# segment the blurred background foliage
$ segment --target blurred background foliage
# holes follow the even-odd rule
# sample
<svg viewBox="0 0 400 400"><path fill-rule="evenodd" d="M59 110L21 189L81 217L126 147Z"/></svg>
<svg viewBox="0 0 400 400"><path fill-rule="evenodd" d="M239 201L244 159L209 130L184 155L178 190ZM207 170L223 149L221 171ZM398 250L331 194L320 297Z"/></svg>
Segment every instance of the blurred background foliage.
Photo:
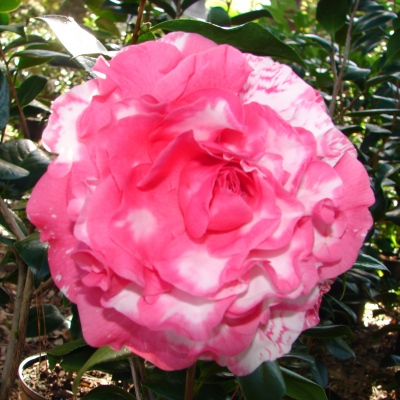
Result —
<svg viewBox="0 0 400 400"><path fill-rule="evenodd" d="M267 1L209 0L150 0L146 2L142 26L136 26L140 0L0 0L0 132L0 191L9 212L2 210L0 221L0 242L6 247L0 266L14 266L9 273L1 275L0 299L2 307L13 302L16 307L23 299L22 291L31 285L31 290L50 283L46 255L46 246L42 244L25 218L24 207L30 190L46 169L52 157L41 149L41 134L49 117L51 103L57 96L89 78L96 52L108 55L134 41L153 40L167 31L182 30L202 33L219 43L227 42L255 54L271 54L275 59L290 64L295 72L321 93L336 125L356 145L360 159L369 172L376 199L371 209L375 223L368 236L359 258L352 269L337 280L323 300L320 325L304 333L288 356L282 358L278 364L266 363L256 375L238 381L216 369L211 371L208 363L200 364L198 371L198 383L203 388L216 380L222 391L218 399L247 397L256 400L271 376L281 377L274 384L279 390L270 398L322 399L326 396L341 397L328 389L328 373L324 360L311 352L316 343L339 359L354 357L351 345L353 327L362 322L365 304L374 304L375 316L386 315L391 322L373 335L380 341L385 334L399 332L400 258L399 252L400 234L400 126L399 122L400 104L400 2L396 0L274 0ZM154 369L144 386L166 399L178 398L183 380ZM74 55L74 43L68 43L56 29L67 22L71 32L81 28L97 39L95 50ZM400 365L400 338L396 347L380 361L382 369ZM50 307L46 311L42 322L49 330L57 328L65 320ZM80 343L54 352L55 358L85 351L88 359L95 354ZM172 392L161 392L158 385L161 380L174 382ZM44 15L71 16L78 25L66 20L39 19ZM79 339L79 320L75 311L73 321L72 338ZM393 376L392 388L400 388L400 383L392 370L388 370ZM7 378L11 373L6 368L3 372L3 397ZM208 391L198 391L198 399L211 398ZM10 294L9 284L16 286L17 295ZM39 316L31 311L26 317L28 321ZM28 331L28 336L36 336L37 332ZM228 33L219 27L232 28ZM99 357L96 362L110 361ZM252 393L254 387L260 388L257 393ZM32 282L25 280L32 274ZM13 319L20 321L23 315ZM214 25L205 25L204 20Z"/></svg>

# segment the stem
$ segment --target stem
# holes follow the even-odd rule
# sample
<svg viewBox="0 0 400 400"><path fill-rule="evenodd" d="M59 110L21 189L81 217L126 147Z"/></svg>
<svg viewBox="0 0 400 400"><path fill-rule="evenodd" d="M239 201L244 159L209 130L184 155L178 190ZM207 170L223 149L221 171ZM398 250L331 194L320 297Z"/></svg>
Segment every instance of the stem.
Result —
<svg viewBox="0 0 400 400"><path fill-rule="evenodd" d="M25 138L29 139L30 137L29 130L27 124L26 119L24 114L20 103L18 97L13 81L12 76L8 67L4 53L0 45L0 55L5 65L7 75L9 82L9 86L11 90L12 94L14 98L20 115L22 128L24 135Z"/></svg>
<svg viewBox="0 0 400 400"><path fill-rule="evenodd" d="M129 362L131 370L134 386L136 398L138 400L143 400L143 398L141 392L141 386L139 374L139 368L138 364L137 359L136 357L131 357L130 359L129 357Z"/></svg>
<svg viewBox="0 0 400 400"><path fill-rule="evenodd" d="M132 43L132 44L136 44L138 40L140 30L143 14L145 8L146 0L140 0L140 4L139 5L137 18L133 34Z"/></svg>
<svg viewBox="0 0 400 400"><path fill-rule="evenodd" d="M356 0L350 19L349 25L346 37L345 48L343 56L343 60L341 62L341 68L338 76L336 76L336 66L333 70L334 74L334 87L332 95L332 99L329 108L329 112L332 117L335 111L336 103L337 99L336 98L339 92L340 88L342 84L343 78L347 64L350 50L352 29L355 15L359 4L359 0ZM333 46L334 42L332 39L331 63L333 68L334 67L334 50Z"/></svg>
<svg viewBox="0 0 400 400"><path fill-rule="evenodd" d="M181 4L181 0L177 0L176 3L176 19L180 19L178 18L180 17L182 13Z"/></svg>
<svg viewBox="0 0 400 400"><path fill-rule="evenodd" d="M189 367L186 371L186 380L185 393L184 400L193 400L194 396L195 377L196 367L196 363Z"/></svg>
<svg viewBox="0 0 400 400"><path fill-rule="evenodd" d="M19 364L21 360L23 352L26 336L26 330L29 310L33 289L33 278L32 274L20 257L16 254L18 270L18 276L17 293L14 305L14 312L7 351L4 369L2 375L3 382L0 394L0 400L8 400L10 391L15 381ZM15 221L11 212L2 198L0 196L0 211L12 231L18 240L22 240L25 236Z"/></svg>

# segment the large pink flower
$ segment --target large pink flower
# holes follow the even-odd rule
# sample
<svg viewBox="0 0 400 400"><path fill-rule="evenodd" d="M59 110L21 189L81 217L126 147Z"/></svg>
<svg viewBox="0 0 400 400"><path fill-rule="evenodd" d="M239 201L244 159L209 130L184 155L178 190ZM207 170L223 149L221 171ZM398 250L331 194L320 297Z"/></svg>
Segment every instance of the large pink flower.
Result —
<svg viewBox="0 0 400 400"><path fill-rule="evenodd" d="M367 174L357 159L354 147L334 126L318 93L294 74L290 68L265 58L242 53L230 46L218 45L196 34L174 33L159 40L125 48L109 63L100 57L95 68L98 78L79 86L57 99L43 140L47 147L59 155L33 191L27 210L30 219L41 231L41 239L50 243L49 260L52 274L57 285L78 306L85 340L93 346L109 345L117 350L123 346L166 370L187 368L198 359L213 359L239 375L248 374L266 360L274 360L289 350L301 331L318 323L318 307L327 282L352 267L371 221L368 206L374 202Z"/></svg>

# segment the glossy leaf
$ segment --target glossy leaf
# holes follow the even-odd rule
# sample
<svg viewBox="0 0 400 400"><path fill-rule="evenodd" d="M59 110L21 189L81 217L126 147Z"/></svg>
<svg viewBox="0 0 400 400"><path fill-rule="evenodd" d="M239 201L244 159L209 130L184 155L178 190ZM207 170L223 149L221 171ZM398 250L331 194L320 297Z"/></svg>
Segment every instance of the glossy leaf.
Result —
<svg viewBox="0 0 400 400"><path fill-rule="evenodd" d="M286 394L292 398L298 400L327 400L325 392L321 386L310 380L288 369L281 367L281 369L285 382L287 390L286 389Z"/></svg>
<svg viewBox="0 0 400 400"><path fill-rule="evenodd" d="M369 13L362 17L356 22L355 27L355 31L366 31L366 30L379 28L383 25L392 20L397 18L396 14L388 11L379 10L374 12Z"/></svg>
<svg viewBox="0 0 400 400"><path fill-rule="evenodd" d="M325 326L321 325L322 326L317 326L313 328L308 329L302 333L307 336L321 339L334 338L346 336L352 338L353 334L350 328L346 325L329 325Z"/></svg>
<svg viewBox="0 0 400 400"><path fill-rule="evenodd" d="M23 50L19 52L14 53L11 57L19 57L23 56L28 58L39 59L49 58L60 57L68 58L69 59L70 57L63 53L49 50L37 49L26 49L28 50Z"/></svg>
<svg viewBox="0 0 400 400"><path fill-rule="evenodd" d="M230 28L222 28L205 22L193 20L182 20L166 21L155 26L150 30L154 31L160 29L168 31L180 31L197 33L219 44L228 44L233 46L244 52L252 53L257 55L266 56L274 56L284 58L293 61L306 68L305 64L298 54L289 46L284 43L270 32L256 23L249 23L238 27Z"/></svg>
<svg viewBox="0 0 400 400"><path fill-rule="evenodd" d="M117 37L120 37L120 32L115 23L110 20L109 19L104 17L101 17L95 20L95 22L96 26L100 29L113 35Z"/></svg>
<svg viewBox="0 0 400 400"><path fill-rule="evenodd" d="M108 55L107 49L92 35L87 31L82 28L70 17L55 15L50 15L38 18L47 23L60 41L70 54L74 57L87 54L104 54Z"/></svg>
<svg viewBox="0 0 400 400"><path fill-rule="evenodd" d="M388 62L389 61L396 60L400 59L400 29L399 29L394 32L394 33L390 38L387 44L387 50L386 54Z"/></svg>
<svg viewBox="0 0 400 400"><path fill-rule="evenodd" d="M225 9L221 7L212 7L208 13L207 16L207 22L209 22L212 24L217 25L223 27L230 27L231 25L231 19L229 15Z"/></svg>
<svg viewBox="0 0 400 400"><path fill-rule="evenodd" d="M50 354L56 356L62 356L67 354L78 348L85 346L87 346L86 342L82 339L78 339L78 340L71 341L63 344L64 345L57 346L49 350L48 349L48 354Z"/></svg>
<svg viewBox="0 0 400 400"><path fill-rule="evenodd" d="M19 179L25 177L29 175L29 171L25 169L10 163L4 160L0 159L0 180L8 180Z"/></svg>
<svg viewBox="0 0 400 400"><path fill-rule="evenodd" d="M0 130L3 130L7 124L9 119L10 107L9 88L5 70L0 66Z"/></svg>
<svg viewBox="0 0 400 400"><path fill-rule="evenodd" d="M237 15L231 18L231 21L232 25L240 25L265 17L273 19L272 15L268 10L264 9L260 9Z"/></svg>
<svg viewBox="0 0 400 400"><path fill-rule="evenodd" d="M131 394L121 388L117 386L111 385L102 385L90 391L85 397L86 400L108 400L112 399L119 400L135 400L136 398Z"/></svg>
<svg viewBox="0 0 400 400"><path fill-rule="evenodd" d="M176 17L176 12L172 6L167 2L163 0L151 0L151 4L152 3L163 10L173 19L177 18Z"/></svg>
<svg viewBox="0 0 400 400"><path fill-rule="evenodd" d="M90 358L81 368L78 372L73 384L73 392L76 393L80 380L82 376L85 372L89 370L97 364L125 359L134 356L126 347L119 351L116 351L107 346L105 346L96 350L94 354Z"/></svg>
<svg viewBox="0 0 400 400"><path fill-rule="evenodd" d="M313 365L311 367L311 371L312 375L315 380L321 387L325 388L328 384L329 380L328 371L326 365L321 361L317 359Z"/></svg>
<svg viewBox="0 0 400 400"><path fill-rule="evenodd" d="M36 232L28 236L24 239L20 241L16 242L14 246L18 253L28 266L33 274L35 288L39 286L41 282L43 282L50 277L50 271L49 269L47 252L48 248L48 244L41 242L39 237L39 233Z"/></svg>
<svg viewBox="0 0 400 400"><path fill-rule="evenodd" d="M385 214L386 218L391 221L398 225L400 225L400 207L399 207L395 209L387 212Z"/></svg>
<svg viewBox="0 0 400 400"><path fill-rule="evenodd" d="M0 25L8 25L10 22L9 14L7 13L0 13Z"/></svg>
<svg viewBox="0 0 400 400"><path fill-rule="evenodd" d="M396 332L400 332L400 325L398 324L389 324L384 326L377 331L372 334L372 338L375 340L379 340L380 339L384 336L390 333Z"/></svg>
<svg viewBox="0 0 400 400"><path fill-rule="evenodd" d="M265 400L265 394L268 393L268 400L280 400L286 392L286 386L279 366L277 362L265 362L252 373L246 376L239 376L238 381L241 387L242 392L247 400Z"/></svg>
<svg viewBox="0 0 400 400"><path fill-rule="evenodd" d="M0 306L3 306L7 304L11 300L10 296L3 287L0 287Z"/></svg>
<svg viewBox="0 0 400 400"><path fill-rule="evenodd" d="M17 93L20 104L22 107L28 104L36 98L42 91L45 87L47 83L48 79L46 77L39 75L32 75L24 81L18 89Z"/></svg>
<svg viewBox="0 0 400 400"><path fill-rule="evenodd" d="M371 70L367 68L360 68L356 66L350 65L349 65L344 74L343 79L346 80L353 81L357 80L364 79L371 73Z"/></svg>
<svg viewBox="0 0 400 400"><path fill-rule="evenodd" d="M331 51L332 44L331 41L314 34L305 34L304 37L317 43L328 53L332 52ZM335 44L334 43L334 48L335 52L338 52L339 51L339 47Z"/></svg>
<svg viewBox="0 0 400 400"><path fill-rule="evenodd" d="M357 111L347 113L346 115L349 116L373 116L385 114L396 114L400 113L400 109L369 109L365 110Z"/></svg>
<svg viewBox="0 0 400 400"><path fill-rule="evenodd" d="M388 271L387 267L381 262L373 257L365 254L359 254L359 255L353 267L354 268L356 268L368 270L379 270Z"/></svg>
<svg viewBox="0 0 400 400"><path fill-rule="evenodd" d="M15 24L5 25L0 25L0 32L4 32L5 31L14 33L21 36L21 37L25 37L25 24L23 23L19 23ZM0 8L1 6L2 2L0 0Z"/></svg>
<svg viewBox="0 0 400 400"><path fill-rule="evenodd" d="M21 2L21 0L1 0L0 3L0 11L1 13L5 13L10 12L15 10L20 6Z"/></svg>
<svg viewBox="0 0 400 400"><path fill-rule="evenodd" d="M381 361L379 367L382 368L392 367L396 367L400 366L400 356L398 355L386 355Z"/></svg>
<svg viewBox="0 0 400 400"><path fill-rule="evenodd" d="M164 371L156 368L151 371L149 371L143 385L158 395L168 400L183 400L185 391L186 374L184 370L178 371L170 371L172 372Z"/></svg>
<svg viewBox="0 0 400 400"><path fill-rule="evenodd" d="M194 4L200 0L183 0L182 4L181 5L181 10L184 11Z"/></svg>
<svg viewBox="0 0 400 400"><path fill-rule="evenodd" d="M342 27L345 23L348 9L348 5L347 0L319 0L317 7L316 17L318 22L322 25L325 30L332 35Z"/></svg>
<svg viewBox="0 0 400 400"><path fill-rule="evenodd" d="M40 304L40 305L31 307L29 311L28 317L27 332L27 337L33 337L44 336L49 333L59 328L64 322L64 318L58 309L58 308L53 305L47 304Z"/></svg>
<svg viewBox="0 0 400 400"><path fill-rule="evenodd" d="M29 171L29 175L20 179L10 181L4 180L0 180L0 187L3 191L3 195L7 198L20 198L27 190L31 189L46 171L51 160L47 153L37 148L34 143L26 139L7 141L0 146L0 158L24 169Z"/></svg>
<svg viewBox="0 0 400 400"><path fill-rule="evenodd" d="M354 352L350 347L343 339L339 338L337 338L324 342L326 348L330 351L333 356L339 359L344 360L351 358L355 358L355 354Z"/></svg>

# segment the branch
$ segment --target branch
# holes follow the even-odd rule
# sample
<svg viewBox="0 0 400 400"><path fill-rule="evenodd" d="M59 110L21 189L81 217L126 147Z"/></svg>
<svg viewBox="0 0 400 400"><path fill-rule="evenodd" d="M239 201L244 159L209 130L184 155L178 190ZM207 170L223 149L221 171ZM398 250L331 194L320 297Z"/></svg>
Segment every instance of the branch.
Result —
<svg viewBox="0 0 400 400"><path fill-rule="evenodd" d="M7 75L9 82L9 86L11 90L12 94L14 98L20 115L22 128L24 135L25 138L29 139L30 137L29 130L27 124L26 119L24 114L20 103L18 97L9 68L8 67L4 53L0 45L0 55L5 65Z"/></svg>
<svg viewBox="0 0 400 400"><path fill-rule="evenodd" d="M343 78L345 72L345 68L347 67L348 58L350 50L352 29L355 15L358 8L359 2L361 0L356 0L350 19L349 25L346 37L345 48L343 59L341 63L341 68L338 76L335 78L336 72L336 66L333 71L334 73L334 87L332 95L332 99L329 108L329 112L332 117L335 111L336 103L336 98L339 92L340 88L342 84ZM334 51L333 46L334 44L332 39L332 43L331 62L334 68Z"/></svg>
<svg viewBox="0 0 400 400"><path fill-rule="evenodd" d="M145 8L146 0L140 0L139 8L138 9L138 13L135 25L134 31L133 33L132 44L136 44L138 40L142 21L143 13Z"/></svg>

